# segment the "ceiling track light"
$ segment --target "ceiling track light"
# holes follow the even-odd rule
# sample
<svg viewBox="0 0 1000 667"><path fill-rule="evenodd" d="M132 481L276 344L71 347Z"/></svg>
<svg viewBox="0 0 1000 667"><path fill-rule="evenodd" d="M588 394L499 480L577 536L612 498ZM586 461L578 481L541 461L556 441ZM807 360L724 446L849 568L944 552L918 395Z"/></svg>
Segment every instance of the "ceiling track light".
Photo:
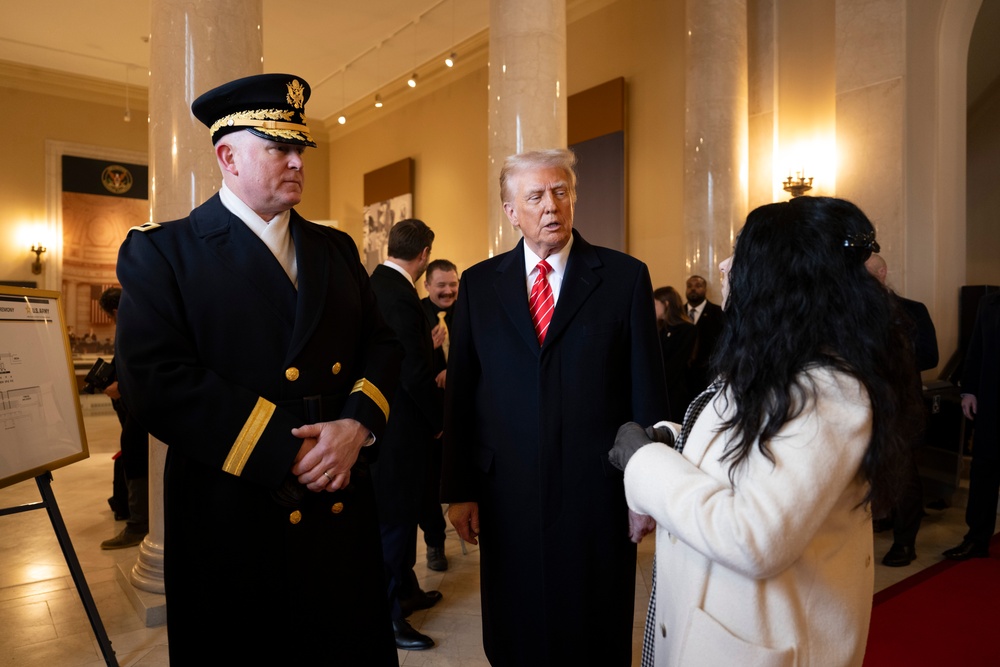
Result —
<svg viewBox="0 0 1000 667"><path fill-rule="evenodd" d="M412 88L415 88L417 84L417 77L418 77L417 73L413 73L409 79L407 81L407 85Z"/></svg>
<svg viewBox="0 0 1000 667"><path fill-rule="evenodd" d="M446 66L450 68L454 66L457 55L454 51L449 56L445 58L445 62Z"/></svg>
<svg viewBox="0 0 1000 667"><path fill-rule="evenodd" d="M376 94L374 106L377 108L382 108L383 104L382 99L380 94Z"/></svg>

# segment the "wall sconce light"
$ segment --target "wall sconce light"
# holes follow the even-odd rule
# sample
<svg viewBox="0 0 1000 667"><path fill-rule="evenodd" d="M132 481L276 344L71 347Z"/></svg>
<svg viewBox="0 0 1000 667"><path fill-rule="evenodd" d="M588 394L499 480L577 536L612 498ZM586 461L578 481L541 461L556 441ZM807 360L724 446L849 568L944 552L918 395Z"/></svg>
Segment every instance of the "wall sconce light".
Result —
<svg viewBox="0 0 1000 667"><path fill-rule="evenodd" d="M40 243L36 245L33 244L30 251L36 253L36 260L31 265L32 273L37 275L42 273L42 268L41 255L48 250Z"/></svg>
<svg viewBox="0 0 1000 667"><path fill-rule="evenodd" d="M375 99L374 106L377 108L382 108L383 104L382 99L380 94L376 94Z"/></svg>
<svg viewBox="0 0 1000 667"><path fill-rule="evenodd" d="M794 179L791 173L783 182L783 189L791 194L792 198L801 196L812 189L813 177L805 177L801 171L796 171Z"/></svg>
<svg viewBox="0 0 1000 667"><path fill-rule="evenodd" d="M456 53L452 52L449 56L445 58L445 62L446 66L450 68L454 66L457 55Z"/></svg>
<svg viewBox="0 0 1000 667"><path fill-rule="evenodd" d="M415 88L417 84L417 77L418 77L417 73L413 73L407 82L407 85L412 88Z"/></svg>

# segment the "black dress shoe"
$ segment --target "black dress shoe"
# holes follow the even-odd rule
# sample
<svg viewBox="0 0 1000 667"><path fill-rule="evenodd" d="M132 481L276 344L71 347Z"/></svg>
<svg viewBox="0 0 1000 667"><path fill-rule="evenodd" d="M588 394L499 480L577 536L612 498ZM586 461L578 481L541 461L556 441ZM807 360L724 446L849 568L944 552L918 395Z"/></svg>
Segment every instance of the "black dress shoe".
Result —
<svg viewBox="0 0 1000 667"><path fill-rule="evenodd" d="M981 544L964 538L961 544L953 548L944 551L943 555L948 559L956 561L963 561L972 558L986 558L990 557L988 545Z"/></svg>
<svg viewBox="0 0 1000 667"><path fill-rule="evenodd" d="M404 619L392 621L397 650L398 649L412 651L429 649L434 646L434 641L429 637L417 631Z"/></svg>
<svg viewBox="0 0 1000 667"><path fill-rule="evenodd" d="M419 590L417 594L409 598L400 600L399 602L404 618L412 614L413 612L430 608L437 604L443 597L441 593L435 590L429 591Z"/></svg>
<svg viewBox="0 0 1000 667"><path fill-rule="evenodd" d="M428 546L427 549L427 565L429 569L436 571L446 571L448 568L448 562L443 546L436 547Z"/></svg>
<svg viewBox="0 0 1000 667"><path fill-rule="evenodd" d="M897 543L893 543L890 549L885 555L882 560L882 564L889 567L903 567L909 565L916 557L914 546L908 546Z"/></svg>

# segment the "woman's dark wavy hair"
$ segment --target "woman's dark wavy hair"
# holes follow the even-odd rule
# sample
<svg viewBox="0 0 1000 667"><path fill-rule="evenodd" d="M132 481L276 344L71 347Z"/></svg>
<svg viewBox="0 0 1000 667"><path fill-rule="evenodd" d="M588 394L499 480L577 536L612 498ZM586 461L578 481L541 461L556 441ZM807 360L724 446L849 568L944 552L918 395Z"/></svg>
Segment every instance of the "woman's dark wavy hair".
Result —
<svg viewBox="0 0 1000 667"><path fill-rule="evenodd" d="M756 440L761 453L774 462L768 444L784 424L797 416L815 391L801 372L814 363L841 370L857 378L866 387L873 412L873 432L859 472L871 484L863 503L889 508L898 490L901 457L907 456L913 425L919 422L919 405L911 346L887 289L865 269L865 260L878 248L872 223L856 205L842 199L802 196L789 201L764 205L752 211L739 235L728 280L725 329L713 356L713 366L734 396L736 412L722 427L736 433L722 460L730 462L730 480L749 457Z"/></svg>

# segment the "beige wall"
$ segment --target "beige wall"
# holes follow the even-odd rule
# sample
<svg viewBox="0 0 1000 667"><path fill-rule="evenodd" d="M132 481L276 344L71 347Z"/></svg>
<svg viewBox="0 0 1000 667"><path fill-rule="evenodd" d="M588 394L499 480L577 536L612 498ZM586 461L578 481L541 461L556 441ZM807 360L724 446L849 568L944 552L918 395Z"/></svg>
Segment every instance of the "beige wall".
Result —
<svg viewBox="0 0 1000 667"><path fill-rule="evenodd" d="M645 2L639 0L618 0L568 25L568 87L570 95L622 75L627 80L628 251L649 264L654 284L681 284L686 277L683 273L682 212L684 102L683 1ZM487 214L491 207L499 206L498 188L485 190L487 143L487 69L483 65L457 79L454 83L396 109L383 108L384 117L355 129L331 130L330 161L330 215L360 243L362 232L363 174L408 156L415 159L414 214L429 224L436 234L433 256L454 260L462 270L487 257Z"/></svg>
<svg viewBox="0 0 1000 667"><path fill-rule="evenodd" d="M420 97L403 107L388 105L378 112L381 118L356 130L347 127L330 141L330 214L339 224L339 228L351 234L360 247L362 239L363 183L364 174L407 157L414 158L414 215L427 223L436 234L432 257L454 260L461 271L485 257L487 195L483 186L486 180L486 69L481 68L470 72L450 85Z"/></svg>
<svg viewBox="0 0 1000 667"><path fill-rule="evenodd" d="M4 203L4 214L0 224L0 280L35 280L44 287L44 276L34 276L29 269L34 256L19 238L25 226L47 226L46 197L46 140L52 140L142 152L146 152L146 135L145 110L132 105L132 122L124 123L124 104L103 104L26 91L4 83L0 85L0 124L7 129L5 133L6 159L0 162L0 198ZM45 243L54 244L59 240L50 237Z"/></svg>
<svg viewBox="0 0 1000 667"><path fill-rule="evenodd" d="M684 2L677 0L654 2L638 0L620 0L568 25L568 65L569 93L573 94L619 76L626 78L627 224L628 252L648 264L654 287L671 285L682 290L685 276L683 229L683 164L685 76L684 49Z"/></svg>
<svg viewBox="0 0 1000 667"><path fill-rule="evenodd" d="M5 137L8 158L0 162L0 198L4 203L4 214L0 222L0 280L38 281L39 287L45 287L46 274L34 276L29 266L35 256L21 239L27 228L48 226L46 182L46 141L74 143L102 150L109 149L148 153L148 126L146 119L145 91L132 90L130 96L131 122L124 122L124 88L102 84L62 94L66 89L58 78L49 73L9 68L0 77L0 124L7 129ZM307 153L308 194L299 211L308 218L328 220L329 162L329 149L320 133L320 148ZM59 241L50 237L45 242L51 246ZM43 262L53 257L54 253L45 253ZM206 151L211 150L206 131ZM37 90L52 90L55 94L48 94Z"/></svg>

